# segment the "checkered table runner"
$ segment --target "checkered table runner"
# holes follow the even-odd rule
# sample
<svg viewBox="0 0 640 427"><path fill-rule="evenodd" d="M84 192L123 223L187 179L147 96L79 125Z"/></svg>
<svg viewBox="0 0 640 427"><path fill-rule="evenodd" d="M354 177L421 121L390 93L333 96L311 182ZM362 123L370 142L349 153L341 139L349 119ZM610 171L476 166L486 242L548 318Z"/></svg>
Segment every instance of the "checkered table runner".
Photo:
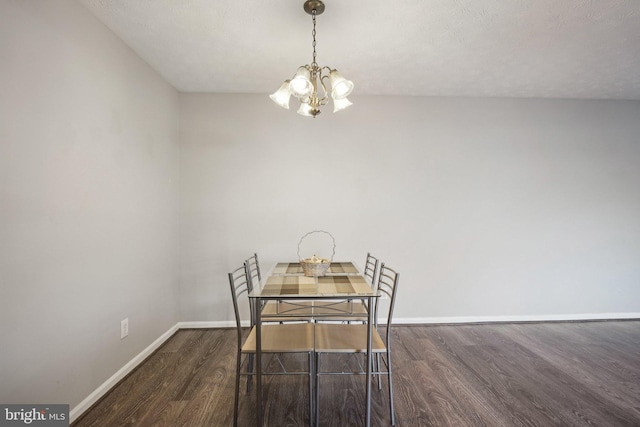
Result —
<svg viewBox="0 0 640 427"><path fill-rule="evenodd" d="M367 296L373 295L373 290L361 275L338 275L318 277L310 277L297 275L293 276L279 276L274 275L269 276L261 292L261 296L280 296L284 297L289 296L338 296L342 297Z"/></svg>
<svg viewBox="0 0 640 427"><path fill-rule="evenodd" d="M326 274L359 274L357 267L351 262L332 262ZM303 270L299 262L293 262L289 263L277 263L272 272L273 275L282 274L280 275L289 274L303 274Z"/></svg>

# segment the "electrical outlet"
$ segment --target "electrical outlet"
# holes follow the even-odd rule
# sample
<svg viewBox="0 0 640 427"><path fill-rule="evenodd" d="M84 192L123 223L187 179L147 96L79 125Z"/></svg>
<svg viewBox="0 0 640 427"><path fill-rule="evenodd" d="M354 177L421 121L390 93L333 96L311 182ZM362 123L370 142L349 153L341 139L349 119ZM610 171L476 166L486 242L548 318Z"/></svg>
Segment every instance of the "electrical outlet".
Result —
<svg viewBox="0 0 640 427"><path fill-rule="evenodd" d="M120 327L121 333L121 339L123 339L128 336L129 331L128 318L126 318L121 321L121 329Z"/></svg>

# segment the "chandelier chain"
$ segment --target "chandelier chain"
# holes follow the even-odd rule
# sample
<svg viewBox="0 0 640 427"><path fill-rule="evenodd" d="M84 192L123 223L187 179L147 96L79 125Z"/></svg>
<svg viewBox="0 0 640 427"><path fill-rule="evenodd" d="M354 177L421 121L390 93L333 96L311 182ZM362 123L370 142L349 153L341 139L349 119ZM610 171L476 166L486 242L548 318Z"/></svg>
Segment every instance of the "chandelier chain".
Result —
<svg viewBox="0 0 640 427"><path fill-rule="evenodd" d="M316 9L312 9L312 17L313 25L312 36L313 40L312 44L313 50L313 60L311 66L313 67L317 67L316 56Z"/></svg>

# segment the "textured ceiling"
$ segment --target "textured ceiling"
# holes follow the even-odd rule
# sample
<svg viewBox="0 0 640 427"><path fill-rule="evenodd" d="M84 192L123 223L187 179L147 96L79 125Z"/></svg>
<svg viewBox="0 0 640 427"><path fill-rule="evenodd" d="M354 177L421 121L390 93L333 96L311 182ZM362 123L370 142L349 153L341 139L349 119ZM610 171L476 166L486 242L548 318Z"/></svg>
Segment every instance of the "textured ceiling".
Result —
<svg viewBox="0 0 640 427"><path fill-rule="evenodd" d="M640 100L640 0L325 0L326 11L317 18L317 63L335 68L355 83L355 94L622 99ZM311 17L304 12L301 0L79 0L140 56L179 90L184 92L271 93L301 65L312 62Z"/></svg>

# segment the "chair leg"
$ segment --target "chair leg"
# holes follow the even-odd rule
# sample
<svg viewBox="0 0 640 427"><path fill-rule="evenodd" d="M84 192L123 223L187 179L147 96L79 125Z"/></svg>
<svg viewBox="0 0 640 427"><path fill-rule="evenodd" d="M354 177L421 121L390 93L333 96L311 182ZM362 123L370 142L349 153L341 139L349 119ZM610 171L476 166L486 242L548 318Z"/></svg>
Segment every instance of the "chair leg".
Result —
<svg viewBox="0 0 640 427"><path fill-rule="evenodd" d="M251 373L253 372L254 364L254 354L249 354L248 357L248 371L246 389L247 393L251 391L252 376Z"/></svg>
<svg viewBox="0 0 640 427"><path fill-rule="evenodd" d="M388 347L387 349L387 360L388 382L389 396L390 408L391 426L395 425L394 403L393 394L392 375L391 360L391 353Z"/></svg>
<svg viewBox="0 0 640 427"><path fill-rule="evenodd" d="M239 397L240 377L241 355L239 351L237 358L236 375L235 387L234 402L234 424L233 422L234 427L237 427L238 419L238 415L239 407L238 409L239 401L238 403Z"/></svg>
<svg viewBox="0 0 640 427"><path fill-rule="evenodd" d="M309 363L309 424L311 427L314 423L314 397L313 393L314 387L314 374L315 376L313 357L313 352L308 353Z"/></svg>
<svg viewBox="0 0 640 427"><path fill-rule="evenodd" d="M315 353L315 403L314 407L315 413L315 427L319 427L319 413L320 393L319 395L320 389L319 383L320 373L320 353Z"/></svg>
<svg viewBox="0 0 640 427"><path fill-rule="evenodd" d="M378 372L378 388L380 391L382 387L381 378L381 373L380 375L381 369L381 359L380 361L381 356L380 353L376 353L375 356L375 372Z"/></svg>

